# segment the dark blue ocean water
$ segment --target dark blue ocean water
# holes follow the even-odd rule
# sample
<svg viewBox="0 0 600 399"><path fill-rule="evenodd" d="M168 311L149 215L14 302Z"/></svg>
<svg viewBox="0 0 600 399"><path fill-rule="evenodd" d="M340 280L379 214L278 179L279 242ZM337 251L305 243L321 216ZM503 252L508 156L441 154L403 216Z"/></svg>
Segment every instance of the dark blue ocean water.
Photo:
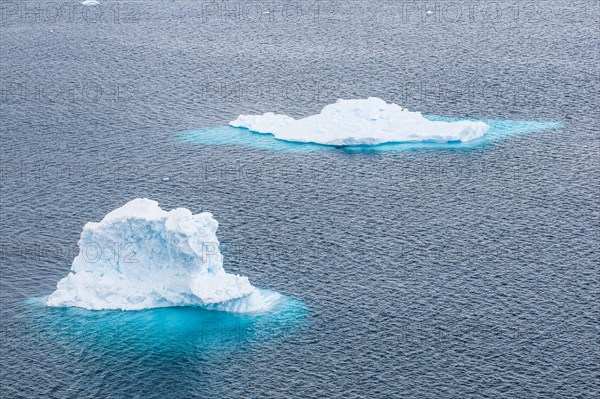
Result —
<svg viewBox="0 0 600 399"><path fill-rule="evenodd" d="M76 2L2 0L0 20L0 183L0 397L5 398L355 398L592 398L600 396L599 299L599 54L599 3L595 1L368 1L193 2L185 1L100 1L100 6L85 8ZM194 212L211 210L218 221L226 270L248 276L254 285L279 291L289 299L272 315L244 316L186 308L125 312L45 308L42 300L68 272L83 225L137 197L155 198L164 208L187 207ZM497 138L461 151L445 146L392 150L304 149L224 127L239 114L272 111L299 117L313 114L337 98L362 98L376 96L431 116L493 120Z"/></svg>

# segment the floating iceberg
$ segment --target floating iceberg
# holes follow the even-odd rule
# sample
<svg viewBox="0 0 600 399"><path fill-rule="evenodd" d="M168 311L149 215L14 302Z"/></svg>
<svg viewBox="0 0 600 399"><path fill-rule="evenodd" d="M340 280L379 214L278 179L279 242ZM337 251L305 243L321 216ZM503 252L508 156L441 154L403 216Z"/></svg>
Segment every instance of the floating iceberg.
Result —
<svg viewBox="0 0 600 399"><path fill-rule="evenodd" d="M237 312L253 312L270 310L280 300L281 295L270 291L260 290L251 285L247 277L231 274L225 272L216 234L218 223L210 213L205 212L194 215L188 209L180 208L169 211L162 210L156 201L145 199L135 199L106 215L99 223L89 222L84 226L79 243L80 252L73 262L70 273L57 284L57 289L47 298L47 305L59 307L72 306L95 310L108 309L135 310L150 308L176 306L200 306L209 309Z"/></svg>
<svg viewBox="0 0 600 399"><path fill-rule="evenodd" d="M81 4L85 6L89 6L98 5L101 4L96 0L85 0L80 3Z"/></svg>
<svg viewBox="0 0 600 399"><path fill-rule="evenodd" d="M339 100L334 104L326 105L319 114L300 119L295 119L286 115L267 113L260 115L241 115L235 120L229 123L230 126L245 128L253 132L271 134L280 140L338 146L363 145L375 145L385 143L408 142L466 142L482 138L489 128L486 123L479 121L469 121L465 120L452 122L427 120L420 112L412 112L395 104L389 104L378 98L371 97L365 100Z"/></svg>

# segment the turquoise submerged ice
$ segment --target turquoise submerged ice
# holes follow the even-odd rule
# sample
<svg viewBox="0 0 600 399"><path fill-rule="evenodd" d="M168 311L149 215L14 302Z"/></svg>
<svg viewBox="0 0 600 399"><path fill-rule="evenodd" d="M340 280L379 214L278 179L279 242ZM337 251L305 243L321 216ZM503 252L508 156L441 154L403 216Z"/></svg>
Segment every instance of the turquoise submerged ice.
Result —
<svg viewBox="0 0 600 399"><path fill-rule="evenodd" d="M299 143L280 140L271 135L254 133L245 129L226 126L208 128L181 132L179 136L182 141L192 143L219 146L241 146L260 150L293 152L298 153L305 153L330 150L341 150L347 152L366 152L370 153L387 152L433 150L454 150L458 151L471 150L492 145L512 136L517 136L560 128L563 123L550 121L490 120L484 120L491 128L482 138L468 142L448 142L444 143L434 142L387 143L378 145L330 146L311 143ZM431 120L459 120L455 118L448 118L439 116L427 115L426 117Z"/></svg>
<svg viewBox="0 0 600 399"><path fill-rule="evenodd" d="M375 145L399 142L467 142L481 138L489 129L489 125L480 121L433 121L426 118L419 112L412 112L398 105L387 103L379 98L371 97L367 99L349 100L339 100L335 103L325 106L319 114L300 119L295 119L286 115L267 113L260 115L241 115L229 124L234 127L241 127L257 133L272 134L278 139L286 141L338 146L363 145Z"/></svg>
<svg viewBox="0 0 600 399"><path fill-rule="evenodd" d="M108 309L135 310L150 308L177 306L199 306L210 309L238 312L258 312L271 310L280 300L282 295L270 291L260 290L251 285L247 277L227 273L223 268L223 262L216 233L218 223L210 213L205 212L194 215L188 209L180 208L169 211L162 210L156 201L145 199L136 199L107 214L100 223L89 222L85 225L79 242L80 252L73 262L70 273L58 283L57 288L47 299L47 305L59 307L78 307L97 310Z"/></svg>

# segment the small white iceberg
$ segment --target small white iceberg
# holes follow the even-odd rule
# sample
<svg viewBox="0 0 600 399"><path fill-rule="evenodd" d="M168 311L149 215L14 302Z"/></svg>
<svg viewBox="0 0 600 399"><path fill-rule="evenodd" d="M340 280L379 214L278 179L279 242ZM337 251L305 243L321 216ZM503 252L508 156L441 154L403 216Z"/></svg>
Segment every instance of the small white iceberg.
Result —
<svg viewBox="0 0 600 399"><path fill-rule="evenodd" d="M262 115L240 115L236 120L229 122L230 126L244 128L257 133L273 134L278 140L339 146L360 145L375 145L385 143L414 142L466 142L482 138L490 127L486 123L479 121L463 121L449 122L428 120L419 112L412 112L393 103L387 103L381 99L372 97L367 99L347 100L340 99L336 103L325 106L319 114L299 119L269 112Z"/></svg>
<svg viewBox="0 0 600 399"><path fill-rule="evenodd" d="M219 223L207 212L196 214L185 208L179 208L167 212L161 209L156 201L138 198L109 213L99 223L89 222L84 226L79 242L80 252L73 262L70 273L57 283L57 288L47 299L47 305L57 307L78 307L95 310L109 309L136 310L150 308L177 306L199 306L209 309L243 313L268 311L278 303L281 297L278 293L259 289L251 285L247 277L228 273L224 269L216 232Z"/></svg>
<svg viewBox="0 0 600 399"><path fill-rule="evenodd" d="M81 4L85 6L89 6L98 5L101 4L96 0L85 0L80 3Z"/></svg>

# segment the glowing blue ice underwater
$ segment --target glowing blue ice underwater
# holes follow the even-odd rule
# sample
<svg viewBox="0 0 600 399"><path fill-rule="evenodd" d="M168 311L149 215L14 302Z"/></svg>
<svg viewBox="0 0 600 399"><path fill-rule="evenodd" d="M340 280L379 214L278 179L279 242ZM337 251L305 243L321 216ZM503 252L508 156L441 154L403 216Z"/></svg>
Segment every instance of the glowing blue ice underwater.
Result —
<svg viewBox="0 0 600 399"><path fill-rule="evenodd" d="M277 139L272 135L252 132L244 128L236 128L228 126L216 127L180 132L180 139L185 142L213 145L233 145L249 147L264 150L299 152L310 152L328 150L341 150L351 152L384 152L426 150L434 149L441 150L471 150L491 145L510 136L523 135L536 132L561 128L563 122L543 121L484 120L490 127L483 138L467 142L449 142L445 143L427 142L417 142L389 143L377 145L332 146L310 143L289 142ZM432 115L427 115L426 118L433 121L444 121L451 122L465 120L461 118L451 118Z"/></svg>
<svg viewBox="0 0 600 399"><path fill-rule="evenodd" d="M210 310L189 306L157 308L132 311L110 310L89 310L73 307L54 308L45 306L46 296L28 300L24 305L25 309L24 314L30 319L26 326L32 328L31 334L38 334L40 339L55 340L57 345L73 347L73 345L89 349L94 348L119 352L200 354L225 351L280 339L298 332L304 327L308 310L302 301L288 297L283 297L277 307L268 312L260 313L236 313Z"/></svg>

